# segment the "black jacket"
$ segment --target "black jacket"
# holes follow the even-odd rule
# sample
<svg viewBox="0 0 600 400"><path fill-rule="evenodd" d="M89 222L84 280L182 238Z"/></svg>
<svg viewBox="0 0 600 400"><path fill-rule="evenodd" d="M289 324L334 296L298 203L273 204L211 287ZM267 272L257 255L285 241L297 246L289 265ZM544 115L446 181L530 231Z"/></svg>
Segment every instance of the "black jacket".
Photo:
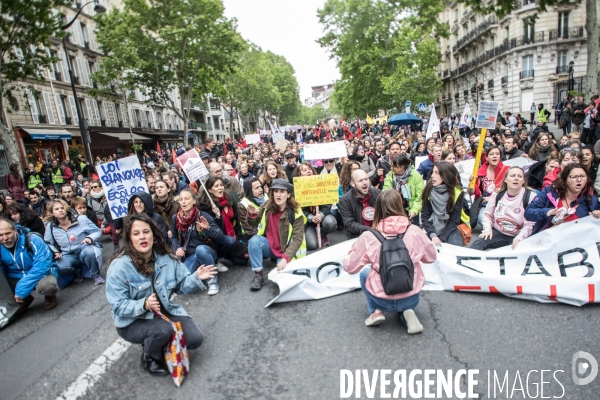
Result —
<svg viewBox="0 0 600 400"><path fill-rule="evenodd" d="M370 228L362 224L362 213L363 207L361 202L357 198L354 190L351 190L340 199L338 208L341 215L346 230L350 233L353 238L357 237L365 231L369 230ZM372 187L369 189L372 195L369 201L369 206L374 207L377 198L382 191Z"/></svg>
<svg viewBox="0 0 600 400"><path fill-rule="evenodd" d="M463 208L464 191L462 192L456 200L451 214L446 226L439 236L440 241L447 242L450 235L458 226L461 222L461 215ZM432 207L430 201L424 201L421 213L421 220L423 227L430 238L436 236L433 225L429 220L432 214Z"/></svg>
<svg viewBox="0 0 600 400"><path fill-rule="evenodd" d="M137 192L129 198L128 207L128 214L133 208L133 203L136 198L140 198L144 204L145 209L145 213L150 217L161 231L163 235L163 237L165 244L169 245L170 241L168 237L168 230L163 219L161 215L157 213L154 213L154 207L151 195L145 192ZM115 221L115 225L117 229L121 229L121 219Z"/></svg>
<svg viewBox="0 0 600 400"><path fill-rule="evenodd" d="M511 153L505 151L504 148L501 148L501 160L504 161L510 160L519 157L523 154L523 151L522 151L515 147Z"/></svg>

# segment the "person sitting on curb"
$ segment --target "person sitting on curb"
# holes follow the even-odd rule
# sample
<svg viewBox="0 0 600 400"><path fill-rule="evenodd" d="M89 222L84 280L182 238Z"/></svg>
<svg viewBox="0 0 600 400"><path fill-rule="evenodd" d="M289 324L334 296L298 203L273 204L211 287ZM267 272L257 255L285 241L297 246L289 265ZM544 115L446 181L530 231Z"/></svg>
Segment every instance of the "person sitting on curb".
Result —
<svg viewBox="0 0 600 400"><path fill-rule="evenodd" d="M15 301L21 305L15 317L23 314L35 299L31 294L36 289L40 294L45 296L44 310L50 310L56 307L57 303L56 294L60 288L66 286L70 281L59 278L57 265L52 259L52 253L47 245L39 235L30 233L7 218L0 217L0 269L6 278L14 294ZM59 287L59 279L61 284Z"/></svg>

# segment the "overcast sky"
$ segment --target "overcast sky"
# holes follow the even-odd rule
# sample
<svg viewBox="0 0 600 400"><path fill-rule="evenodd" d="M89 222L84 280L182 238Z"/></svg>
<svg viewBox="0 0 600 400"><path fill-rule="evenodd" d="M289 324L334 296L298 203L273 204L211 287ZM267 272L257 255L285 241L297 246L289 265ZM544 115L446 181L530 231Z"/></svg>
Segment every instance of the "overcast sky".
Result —
<svg viewBox="0 0 600 400"><path fill-rule="evenodd" d="M328 55L315 41L322 35L322 29L316 15L317 9L323 6L326 0L223 0L226 9L224 14L230 18L235 17L238 21L238 30L244 38L259 46L264 50L269 50L286 58L294 67L300 88L300 97L303 102L311 93L311 86L322 85L332 83L340 77L334 60L329 60Z"/></svg>

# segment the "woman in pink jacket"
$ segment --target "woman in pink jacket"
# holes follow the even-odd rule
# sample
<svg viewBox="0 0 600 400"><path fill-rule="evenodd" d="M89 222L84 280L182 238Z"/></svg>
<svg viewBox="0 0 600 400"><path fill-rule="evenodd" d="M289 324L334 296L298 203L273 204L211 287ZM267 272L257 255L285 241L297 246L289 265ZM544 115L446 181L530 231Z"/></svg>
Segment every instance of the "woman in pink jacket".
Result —
<svg viewBox="0 0 600 400"><path fill-rule="evenodd" d="M431 263L436 260L436 249L425 233L417 226L410 223L403 208L400 194L396 190L384 190L378 197L375 206L373 227L387 237L406 233L403 238L415 268L414 272L413 291L394 295L386 295L383 288L379 274L379 262L381 243L371 231L364 232L353 245L343 264L344 270L351 274L360 272L360 280L362 289L367 299L367 307L370 315L365 321L366 326L375 326L385 321L384 311L400 313L400 321L407 326L409 334L420 333L424 329L414 312L419 300L419 294L425 283L425 279L420 262ZM368 263L372 266L363 269Z"/></svg>

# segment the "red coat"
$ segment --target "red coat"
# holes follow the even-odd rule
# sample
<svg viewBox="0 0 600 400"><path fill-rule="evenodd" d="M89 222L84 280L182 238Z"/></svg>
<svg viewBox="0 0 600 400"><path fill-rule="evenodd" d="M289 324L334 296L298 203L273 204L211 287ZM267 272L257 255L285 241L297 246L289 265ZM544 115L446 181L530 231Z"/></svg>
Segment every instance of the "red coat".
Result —
<svg viewBox="0 0 600 400"><path fill-rule="evenodd" d="M20 175L15 175L12 173L10 173L5 176L5 186L7 191L14 196L15 200L22 201L24 200L24 196L25 184L23 177L19 174Z"/></svg>
<svg viewBox="0 0 600 400"><path fill-rule="evenodd" d="M494 184L497 189L500 188L504 179L506 174L510 167L504 165L500 160L498 164L494 171L495 176L494 180ZM476 179L477 179L475 187L475 199L479 198L482 194L481 183L482 185L482 180L487 174L487 169L489 165L486 161L479 169L477 175Z"/></svg>
<svg viewBox="0 0 600 400"><path fill-rule="evenodd" d="M552 184L557 178L561 171L561 169L559 168L555 168L555 169L551 171L544 177L542 189Z"/></svg>

